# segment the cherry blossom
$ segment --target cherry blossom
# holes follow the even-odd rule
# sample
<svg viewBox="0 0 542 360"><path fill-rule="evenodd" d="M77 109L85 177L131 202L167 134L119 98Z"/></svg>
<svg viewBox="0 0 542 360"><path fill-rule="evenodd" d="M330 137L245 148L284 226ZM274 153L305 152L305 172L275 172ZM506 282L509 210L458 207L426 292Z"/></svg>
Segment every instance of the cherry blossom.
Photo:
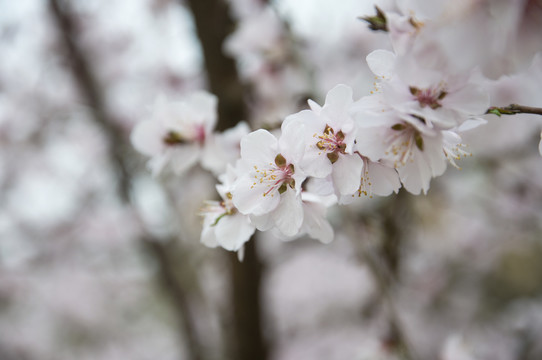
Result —
<svg viewBox="0 0 542 360"><path fill-rule="evenodd" d="M238 176L232 191L233 203L242 214L251 215L251 219L258 229L267 230L275 226L286 236L293 236L298 232L303 220L303 214L301 202L301 185L306 177L299 166L304 150L304 143L297 141L302 135L303 128L299 128L297 132L293 131L283 133L279 140L266 130L258 130L247 135L241 141L241 158L237 166Z"/></svg>
<svg viewBox="0 0 542 360"><path fill-rule="evenodd" d="M396 56L392 53L384 50L377 50L367 56L367 61L372 71L384 80L378 85L386 102L394 109L400 113L402 118L413 117L424 120L429 127L437 126L442 129L449 129L459 125L468 119L483 115L489 106L489 94L478 81L475 73L454 75L422 66L414 55ZM434 55L434 63L439 63L438 55Z"/></svg>
<svg viewBox="0 0 542 360"><path fill-rule="evenodd" d="M137 150L145 155L150 156L149 167L155 176L159 174L168 163L174 172L179 175L183 173L196 163L201 157L203 148L216 123L217 117L216 111L217 99L214 95L204 92L195 92L178 101L168 101L161 96L155 102L151 119L138 123L133 130L131 136L132 143Z"/></svg>
<svg viewBox="0 0 542 360"><path fill-rule="evenodd" d="M305 110L286 118L283 125L284 131L298 131L303 128L305 129L303 133L305 145L305 152L300 164L303 170L307 175L322 178L331 175L336 193L340 195L352 194L359 186L363 163L359 157L353 153L356 130L355 123L350 114L350 108L353 102L352 97L352 89L345 85L338 85L327 93L325 104L322 108L314 102L310 101L311 110Z"/></svg>
<svg viewBox="0 0 542 360"><path fill-rule="evenodd" d="M402 184L410 193L419 194L422 190L425 194L429 188L431 178L442 175L446 168L446 156L443 150L445 146L444 141L443 130L428 126L424 121L416 117L404 117L388 105L381 92L358 100L353 107L353 112L358 124L356 149L361 156L367 158L362 185L357 193L366 195L368 188L377 195L387 195L398 189L393 172L382 167L396 169ZM370 174L370 169L380 169L376 171L384 178Z"/></svg>
<svg viewBox="0 0 542 360"><path fill-rule="evenodd" d="M201 242L208 247L213 247L220 246L227 250L234 251L239 251L242 247L250 238L254 232L255 228L250 221L249 217L238 212L233 204L231 190L234 181L236 176L235 171L231 165L229 165L226 172L219 177L222 184L215 186L223 201L207 201L200 214L204 217L203 227L201 235Z"/></svg>

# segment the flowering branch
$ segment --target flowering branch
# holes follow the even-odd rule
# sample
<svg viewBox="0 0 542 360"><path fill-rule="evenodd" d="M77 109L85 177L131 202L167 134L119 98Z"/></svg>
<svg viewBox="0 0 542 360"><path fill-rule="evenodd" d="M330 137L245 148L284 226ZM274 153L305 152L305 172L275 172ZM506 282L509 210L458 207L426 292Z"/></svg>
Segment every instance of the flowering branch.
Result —
<svg viewBox="0 0 542 360"><path fill-rule="evenodd" d="M528 114L542 115L542 108L526 106L516 104L512 104L505 107L491 107L487 110L486 114L493 114L499 116L505 115Z"/></svg>

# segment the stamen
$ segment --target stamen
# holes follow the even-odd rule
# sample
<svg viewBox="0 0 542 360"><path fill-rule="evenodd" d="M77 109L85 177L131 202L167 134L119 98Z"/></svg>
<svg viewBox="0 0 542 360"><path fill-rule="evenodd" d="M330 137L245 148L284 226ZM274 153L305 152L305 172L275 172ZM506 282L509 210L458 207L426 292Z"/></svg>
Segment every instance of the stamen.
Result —
<svg viewBox="0 0 542 360"><path fill-rule="evenodd" d="M169 131L163 139L163 142L168 145L172 146L181 144L186 143L186 141L182 136L180 133L173 131Z"/></svg>
<svg viewBox="0 0 542 360"><path fill-rule="evenodd" d="M450 146L444 145L443 147L443 151L445 156L452 166L453 166L459 170L461 170L461 167L456 164L455 160L461 160L462 157L465 158L472 155L473 154L463 149L467 145L460 143L457 144L454 144Z"/></svg>
<svg viewBox="0 0 542 360"><path fill-rule="evenodd" d="M372 189L372 182L371 184L368 168L368 162L369 162L368 158L362 155L358 151L354 152L362 159L363 163L363 171L360 183L360 186L357 191L357 196L361 198L361 195L368 196L369 198L373 198L372 192L371 187Z"/></svg>
<svg viewBox="0 0 542 360"><path fill-rule="evenodd" d="M384 154L394 162L394 167L397 168L406 165L408 161L413 161L413 156L414 146L423 152L424 148L424 143L423 138L420 132L416 130L413 126L407 123L397 123L390 128L395 131L392 131L385 141L390 145Z"/></svg>
<svg viewBox="0 0 542 360"><path fill-rule="evenodd" d="M327 124L321 136L315 133L313 136L318 140L316 143L316 147L320 150L319 155L325 154L333 165L339 158L339 154L346 154L346 145L344 142L345 136L343 132L339 131L335 133L334 129Z"/></svg>
<svg viewBox="0 0 542 360"><path fill-rule="evenodd" d="M419 103L422 108L427 106L434 110L441 107L440 100L446 98L447 92L443 90L444 85L440 85L435 88L423 89L419 89L412 86L408 88L410 92Z"/></svg>
<svg viewBox="0 0 542 360"><path fill-rule="evenodd" d="M254 176L255 180L250 188L252 189L259 184L268 189L261 195L264 197L269 196L273 197L275 189L281 194L285 192L288 188L295 188L295 182L292 177L295 171L293 164L289 164L282 154L278 154L275 158L275 163L269 163L269 168L260 170L257 166L254 166L255 171Z"/></svg>

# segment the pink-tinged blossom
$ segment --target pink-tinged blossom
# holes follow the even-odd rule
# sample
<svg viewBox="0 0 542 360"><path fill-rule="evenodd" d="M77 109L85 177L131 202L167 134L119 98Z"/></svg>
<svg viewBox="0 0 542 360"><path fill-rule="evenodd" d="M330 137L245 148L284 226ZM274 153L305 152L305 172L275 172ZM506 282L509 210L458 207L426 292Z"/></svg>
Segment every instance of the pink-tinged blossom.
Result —
<svg viewBox="0 0 542 360"><path fill-rule="evenodd" d="M353 104L351 88L345 85L338 85L327 93L325 104L321 107L310 100L311 110L305 110L286 118L282 127L284 132L293 132L297 131L302 133L305 146L305 154L299 165L308 176L320 178L331 176L336 194L341 195L351 194L358 188L363 164L360 158L353 153L356 130L355 123L350 114L350 108Z"/></svg>
<svg viewBox="0 0 542 360"><path fill-rule="evenodd" d="M150 157L149 166L154 176L159 174L167 164L177 174L182 174L199 160L204 146L215 125L217 118L217 99L214 95L204 92L196 92L179 101L168 101L161 97L154 104L152 118L136 125L131 134L131 141L136 150Z"/></svg>
<svg viewBox="0 0 542 360"><path fill-rule="evenodd" d="M299 128L298 131L284 132L279 140L266 130L257 130L244 137L241 142L241 158L237 165L238 178L235 183L232 192L234 205L243 214L251 216L253 222L259 230L267 230L272 227L277 227L280 232L286 236L293 236L298 232L303 220L303 214L301 200L301 185L306 177L298 165L304 151L304 144L298 140L302 137L304 128Z"/></svg>
<svg viewBox="0 0 542 360"><path fill-rule="evenodd" d="M443 153L443 149L442 136L440 131L434 129L430 129L420 124L417 127L410 123L397 119L397 122L391 126L386 126L379 128L369 128L364 131L360 131L359 142L361 150L363 147L363 137L371 136L371 134L378 134L385 150L380 160L379 158L380 163L389 165L397 170L402 183L407 190L414 194L419 194L422 190L425 194L429 188L430 178L442 175L446 168L446 162Z"/></svg>
<svg viewBox="0 0 542 360"><path fill-rule="evenodd" d="M447 73L443 71L422 67L417 58L412 55L397 57L392 53L384 50L377 50L367 56L367 62L375 74L384 80L377 85L377 90L382 92L385 102L398 113L404 119L415 117L424 121L428 127L437 127L441 129L450 129L459 125L469 119L483 115L489 106L489 93L475 79L480 78L474 73L456 75ZM438 55L435 55L434 63L439 63Z"/></svg>
<svg viewBox="0 0 542 360"><path fill-rule="evenodd" d="M446 159L450 160L454 166L457 158L469 154L463 151L460 137L451 130L440 130L435 127L428 126L423 120L416 117L408 117L402 118L399 113L388 105L381 92L358 100L353 107L353 112L358 124L358 128L356 148L360 155L367 158L367 164L365 169L370 173L362 181L362 185L359 190L361 194L369 190L378 195L397 190L396 183L390 170L385 170L386 167L396 169L400 180L406 190L414 194L426 193L429 188L431 178L442 175L446 168ZM380 175L382 180L376 181ZM376 169L375 175L370 174ZM377 182L382 188L376 187Z"/></svg>
<svg viewBox="0 0 542 360"><path fill-rule="evenodd" d="M228 166L226 173L222 174L219 178L222 184L216 186L218 192L223 201L207 201L200 214L204 217L203 227L201 235L201 242L208 247L213 247L220 246L227 250L234 251L239 251L250 238L254 232L255 228L250 221L249 217L238 212L233 204L232 199L231 189L236 176L235 171L232 166Z"/></svg>

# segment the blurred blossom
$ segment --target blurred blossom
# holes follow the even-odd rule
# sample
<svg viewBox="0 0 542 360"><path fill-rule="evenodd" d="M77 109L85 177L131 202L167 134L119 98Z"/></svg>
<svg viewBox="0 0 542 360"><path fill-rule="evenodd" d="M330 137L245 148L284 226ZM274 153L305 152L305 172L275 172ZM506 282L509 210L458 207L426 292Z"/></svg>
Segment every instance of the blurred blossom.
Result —
<svg viewBox="0 0 542 360"><path fill-rule="evenodd" d="M47 1L0 1L0 356L1 360L30 359L191 359L194 345L202 351L200 360L233 359L236 307L232 299L235 269L252 266L247 255L242 263L225 250L248 252L253 232L263 265L248 275L261 276L262 325L272 360L400 360L399 334L406 339L416 360L542 359L542 241L542 116L528 114L499 117L485 113L488 106L523 105L542 108L542 4L535 0L382 0L378 1L228 0L235 23L222 48L235 61L244 92L218 99L209 92L204 57L188 0L58 1L74 25L69 35L88 68L81 70ZM246 119L230 119L239 125L218 133L217 104L231 104L230 96L240 96L247 106ZM374 16L376 4L385 14L389 32L372 32L359 17ZM155 174L154 178L144 165L150 159Z"/></svg>
<svg viewBox="0 0 542 360"><path fill-rule="evenodd" d="M442 356L443 360L472 360L477 359L472 355L469 344L469 340L464 338L460 336L451 336L446 342L443 352Z"/></svg>
<svg viewBox="0 0 542 360"><path fill-rule="evenodd" d="M217 97L205 92L195 92L178 101L169 101L162 97L156 98L151 119L141 122L134 127L131 136L131 142L136 149L143 154L151 157L148 164L154 176L158 175L166 166L170 166L176 175L181 175L198 162L204 152L203 150L215 126L217 119Z"/></svg>

